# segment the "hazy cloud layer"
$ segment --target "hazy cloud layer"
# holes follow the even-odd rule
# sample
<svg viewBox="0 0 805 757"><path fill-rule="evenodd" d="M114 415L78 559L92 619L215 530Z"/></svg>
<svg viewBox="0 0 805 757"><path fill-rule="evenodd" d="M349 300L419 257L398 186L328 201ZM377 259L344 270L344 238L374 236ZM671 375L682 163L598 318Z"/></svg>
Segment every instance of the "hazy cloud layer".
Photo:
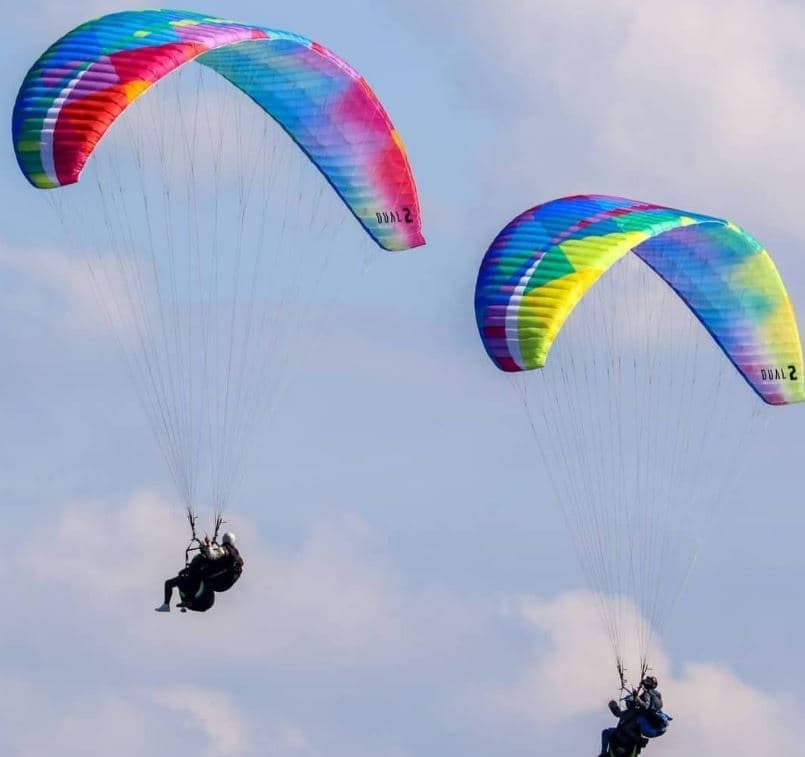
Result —
<svg viewBox="0 0 805 757"><path fill-rule="evenodd" d="M33 597L13 596L20 613L49 611L54 623L65 621L55 652L87 647L86 635L96 658L78 665L79 674L92 679L105 666L119 667L117 692L112 696L95 697L84 688L76 701L40 689L38 683L11 680L10 686L57 722L56 729L8 742L29 754L43 754L61 740L75 748L75 754L102 754L112 739L131 731L124 754L154 754L154 737L193 739L211 755L263 754L268 742L277 755L345 754L361 745L360 724L352 721L350 742L327 748L329 729L315 730L325 701L312 697L309 725L299 725L269 685L270 715L257 716L251 695L238 694L237 680L283 678L289 669L309 682L323 676L331 685L353 687L386 669L402 687L426 687L435 670L441 675L442 702L427 717L449 719L465 739L480 729L491 729L496 744L563 739L577 751L596 741L596 730L610 722L604 704L612 694L611 647L599 621L594 596L584 592L567 593L548 600L528 596L503 598L497 607L454 597L426 596L401 588L396 566L370 527L352 516L313 528L299 548L283 554L263 547L252 529L243 530L247 568L238 592L223 595L208 616L151 613L159 597L159 568L168 565L181 535L181 519L154 494L143 493L121 507L79 502L67 507L59 521L35 534L11 563L13 572L32 577ZM754 688L718 664L674 662L659 648L651 657L675 725L653 751L683 754L707 744L707 753L724 754L743 748L794 757L805 715L789 693L772 694ZM25 639L26 625L11 623L5 643L37 650L37 637ZM405 754L406 743L385 742L386 755ZM509 638L516 629L524 639L512 657ZM43 598L60 596L66 589L70 604L43 603ZM4 716L31 719L9 703ZM211 666L222 677L212 686L205 670ZM142 666L159 673L154 676L131 675ZM127 659L115 661L115 648L122 643ZM764 724L755 732L744 729L748 720Z"/></svg>
<svg viewBox="0 0 805 757"><path fill-rule="evenodd" d="M471 0L461 5L461 23L457 25L455 5L438 0L417 5L431 23L422 26L423 34L450 50L454 75L479 113L494 111L508 138L490 141L473 156L491 190L504 176L508 192L492 191L489 196L506 198L520 191L523 207L558 195L585 191L629 195L737 217L738 222L772 224L784 219L801 239L798 187L805 168L805 157L799 147L805 100L801 71L805 69L805 46L796 31L805 23L805 9L784 1L743 0L702 3L686 0L673 6L618 0L603 5L593 0L574 0L559 5L518 0ZM523 208L501 209L511 216Z"/></svg>
<svg viewBox="0 0 805 757"><path fill-rule="evenodd" d="M527 597L511 601L505 612L518 619L535 635L532 653L524 658L514 681L479 689L477 711L485 713L498 729L501 721L528 726L536 739L564 732L568 735L568 754L581 754L587 743L592 743L594 722L606 728L613 723L604 703L611 697L611 644L601 628L595 597L586 592L568 593L549 600ZM658 676L668 712L676 719L665 736L651 743L651 754L778 754L793 757L800 752L800 732L805 722L805 711L789 692L755 689L723 666L703 663L681 663L671 660L663 649L656 649L652 655L653 672ZM580 716L591 726L586 730L572 728ZM747 729L747 723L754 723L758 727Z"/></svg>

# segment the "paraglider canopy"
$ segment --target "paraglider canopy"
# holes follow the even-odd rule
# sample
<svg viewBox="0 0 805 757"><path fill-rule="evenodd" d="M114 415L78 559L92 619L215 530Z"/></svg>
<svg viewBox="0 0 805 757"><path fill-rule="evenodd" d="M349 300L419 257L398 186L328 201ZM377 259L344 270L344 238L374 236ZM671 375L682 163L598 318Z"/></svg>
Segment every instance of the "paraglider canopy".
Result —
<svg viewBox="0 0 805 757"><path fill-rule="evenodd" d="M386 250L403 250L423 245L417 193L402 140L366 80L338 56L319 44L289 32L234 22L197 13L172 10L144 10L111 14L82 24L52 45L33 65L20 88L13 115L13 142L22 173L37 188L55 188L76 182L96 145L122 112L155 83L193 59L222 75L273 117L314 162L373 239Z"/></svg>
<svg viewBox="0 0 805 757"><path fill-rule="evenodd" d="M495 239L483 259L478 276L475 302L477 323L487 353L501 370L512 372L544 367L552 344L575 306L603 273L630 251L647 264L680 296L759 396L770 405L805 401L802 349L793 309L780 276L768 252L740 228L721 219L622 198L594 195L582 195L560 199L529 209L510 222Z"/></svg>

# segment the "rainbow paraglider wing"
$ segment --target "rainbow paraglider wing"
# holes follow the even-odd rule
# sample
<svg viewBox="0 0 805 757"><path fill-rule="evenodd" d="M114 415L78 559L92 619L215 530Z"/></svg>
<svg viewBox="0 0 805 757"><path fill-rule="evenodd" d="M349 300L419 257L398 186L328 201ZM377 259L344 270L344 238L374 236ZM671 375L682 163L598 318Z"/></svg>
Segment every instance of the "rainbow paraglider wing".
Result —
<svg viewBox="0 0 805 757"><path fill-rule="evenodd" d="M761 398L772 405L805 401L802 348L793 308L778 272L767 251L739 227L720 219L621 198L591 195L563 198L529 209L510 222L498 235L484 257L477 280L475 302L477 324L487 353L501 370L513 372L543 367L555 338L576 304L608 267L632 251L676 291Z"/></svg>
<svg viewBox="0 0 805 757"><path fill-rule="evenodd" d="M149 10L110 14L77 27L49 48L32 67L21 86L13 114L13 141L19 165L30 182L38 188L55 188L76 182L99 140L127 107L160 79L193 60L217 71L250 97L284 128L321 171L376 243L388 250L404 250L424 244L416 189L403 144L379 100L361 75L323 46L291 33L181 11Z"/></svg>

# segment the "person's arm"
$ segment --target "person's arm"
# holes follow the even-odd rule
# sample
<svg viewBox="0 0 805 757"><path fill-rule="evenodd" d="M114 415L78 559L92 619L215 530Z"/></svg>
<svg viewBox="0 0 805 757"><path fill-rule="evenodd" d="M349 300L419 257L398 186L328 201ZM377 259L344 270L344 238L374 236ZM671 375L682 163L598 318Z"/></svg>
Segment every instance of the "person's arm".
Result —
<svg viewBox="0 0 805 757"><path fill-rule="evenodd" d="M662 696L660 692L656 690L652 692L651 697L652 700L651 703L654 709L661 710L663 709L663 701Z"/></svg>
<svg viewBox="0 0 805 757"><path fill-rule="evenodd" d="M611 700L608 704L609 709L614 716L620 718L622 714L622 711L615 700Z"/></svg>

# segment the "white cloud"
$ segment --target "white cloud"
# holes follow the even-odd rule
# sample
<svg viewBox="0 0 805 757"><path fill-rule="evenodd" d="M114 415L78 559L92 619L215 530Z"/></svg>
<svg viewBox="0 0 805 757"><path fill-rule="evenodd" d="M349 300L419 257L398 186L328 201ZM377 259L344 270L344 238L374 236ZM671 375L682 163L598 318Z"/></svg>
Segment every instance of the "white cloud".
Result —
<svg viewBox="0 0 805 757"><path fill-rule="evenodd" d="M281 550L262 544L251 524L241 519L234 523L247 565L242 580L231 592L220 595L211 613L157 614L151 609L160 602L162 581L177 566L186 537L181 510L152 492L144 492L119 505L78 501L35 531L9 563L10 575L27 575L26 583L8 599L16 608L15 621L4 628L4 639L38 651L45 644L94 651L85 661L77 691L83 697L95 692L110 663L129 671L120 678L119 695L145 722L146 746L133 744L127 754L168 753L173 739L205 740L210 755L261 754L296 756L365 754L328 741L326 753L319 744L328 738L329 709L338 706L321 692L332 687L378 685L388 672L430 676L442 665L457 671L469 638L482 638L477 630L485 624L457 599L437 590L406 591L395 577L383 543L364 521L350 514L316 526L298 547ZM264 696L233 699L231 688L259 676L282 681L289 674L293 680L322 682L314 703L299 710L269 685ZM108 732L93 731L92 718L65 701L54 705L76 745L108 743ZM49 614L52 627L39 625L29 640L30 618ZM379 754L408 754L394 742L384 745ZM209 685L223 667L227 672L221 688ZM47 733L42 735L42 755L52 743Z"/></svg>
<svg viewBox="0 0 805 757"><path fill-rule="evenodd" d="M666 4L615 0L605 6L595 0L575 0L563 3L481 0L464 5L466 16L457 28L445 2L421 4L447 43L458 47L456 74L477 106L496 112L495 148L477 152L491 186L498 187L501 176L524 196L522 207L509 208L512 215L533 202L576 191L624 194L730 215L761 212L769 223L783 215L795 230L800 226L799 187L805 168L800 133L805 111L805 89L801 72L805 67L805 45L794 31L805 25L805 8L779 0L740 0L705 3L681 0L670 13Z"/></svg>
<svg viewBox="0 0 805 757"><path fill-rule="evenodd" d="M680 728L674 730L674 749L680 754L700 753L705 754L771 754L795 757L801 753L802 730L805 725L805 712L792 695L770 693L752 687L727 670L711 664L689 664L684 667L681 675L667 681L666 690Z"/></svg>
<svg viewBox="0 0 805 757"><path fill-rule="evenodd" d="M303 730L297 726L290 723L281 723L274 726L271 732L270 736L272 744L271 750L272 754L285 755L317 755L321 753L312 745L310 740Z"/></svg>
<svg viewBox="0 0 805 757"><path fill-rule="evenodd" d="M542 737L565 731L572 720L582 715L588 723L600 720L602 728L613 724L605 703L616 694L617 683L609 640L601 626L594 596L584 591L557 596L554 600L523 598L506 607L506 615L513 615L535 634L532 655L515 679L501 685L491 685L476 693L475 704L489 713L489 717L498 722L527 724ZM800 753L802 729L805 725L805 710L790 696L754 688L730 671L716 664L690 663L683 665L679 674L664 650L658 647L651 656L652 669L659 678L667 712L676 719L666 735L652 744L651 754L771 754L794 757ZM594 742L595 734L579 734L579 745L587 735ZM639 617L632 606L630 613L635 620ZM624 621L627 628L637 624Z"/></svg>
<svg viewBox="0 0 805 757"><path fill-rule="evenodd" d="M180 508L148 491L121 505L109 506L94 502L77 502L67 506L56 523L37 530L18 556L18 564L39 584L38 592L53 586L68 590L77 604L93 614L92 628L102 636L108 623L116 624L119 616L137 607L124 632L149 643L157 637L194 661L201 654L279 667L330 668L362 668L421 658L426 654L419 630L422 617L440 621L425 640L429 649L455 645L449 629L462 622L471 623L460 603L436 590L413 595L406 594L386 561L384 545L364 521L352 514L314 527L299 548L284 552L263 545L253 526L241 518L236 525L246 564L241 582L230 592L218 596L215 607L201 618L193 614L164 616L151 612L161 598L163 580L180 567L187 535Z"/></svg>
<svg viewBox="0 0 805 757"><path fill-rule="evenodd" d="M145 690L122 677L112 689L89 676L91 668L87 665L86 674L52 685L53 681L36 682L0 672L0 683L6 696L0 696L0 749L13 757L44 757L55 752L68 757L107 757L111 752L122 757L166 756L193 752L214 757L232 757L243 754L268 754L278 757L314 757L321 754L301 727L279 717L258 723L261 739L253 738L252 724L227 692L196 685L181 685Z"/></svg>
<svg viewBox="0 0 805 757"><path fill-rule="evenodd" d="M201 728L209 741L209 754L213 757L224 757L243 753L247 748L248 741L245 724L230 699L224 694L214 691L185 686L160 690L154 697L156 703L174 711L188 714L197 726Z"/></svg>
<svg viewBox="0 0 805 757"><path fill-rule="evenodd" d="M134 755L144 753L147 749L147 734L146 719L141 709L119 696L109 696L104 699L76 707L65 713L55 724L55 728L43 729L43 740L51 746L42 749L42 754L52 754L54 745L61 754L91 757L105 757L114 744L125 743L119 753Z"/></svg>
<svg viewBox="0 0 805 757"><path fill-rule="evenodd" d="M407 680L430 681L438 675L444 695L459 705L445 715L459 732L484 728L516 741L567 744L567 732L579 746L595 742L596 730L611 723L604 704L616 690L610 642L601 625L594 597L586 592L565 594L549 601L527 596L506 601L491 635L487 608L432 590L423 594L405 589L397 579L384 545L363 521L351 515L315 527L299 547L282 551L263 547L250 523L237 523L247 565L240 585L220 597L213 611L203 616L153 613L165 567L173 565L184 538L181 516L155 494L143 493L118 508L77 502L56 523L35 534L14 564L30 576L29 595L45 597L69 591L71 615L81 615L82 644L99 648L111 634L132 660L142 660L143 670L156 689L148 704L130 697L143 683L123 685L106 718L132 729L146 717L151 730L152 704L190 718L191 731L202 735L211 755L232 755L270 749L276 755L319 755L322 732L298 722L273 695L260 703L260 724L241 714L228 691L202 683L192 673L185 684L165 684L171 670L192 670L211 658L228 667L232 681L261 670L271 676L323 676L332 680L368 673L385 686L385 671L405 669ZM669 712L676 717L673 729L651 748L658 755L703 749L706 754L740 753L745 744L756 752L795 757L805 714L793 699L754 688L723 667L701 663L680 665L658 647L650 660L661 681ZM105 743L90 727L99 705L91 700L68 710L50 705L61 725L56 731L75 744ZM513 620L532 642L513 657L510 628ZM99 669L89 659L80 691L87 693ZM175 719L159 722L175 738L185 738ZM620 609L627 628L637 612L624 599ZM165 650L170 650L171 668L159 676ZM468 676L467 659L485 661L471 666L475 673ZM404 751L391 742L386 752ZM514 672L502 681L500 669ZM250 718L257 703L248 701Z"/></svg>
<svg viewBox="0 0 805 757"><path fill-rule="evenodd" d="M504 717L527 721L537 728L554 727L563 721L578 715L605 711L605 704L613 695L614 668L612 646L601 621L597 597L585 591L562 595L553 600L545 601L534 598L522 598L506 603L503 609L505 615L522 623L536 635L533 658L523 668L517 680L500 687L491 687L487 693L487 702L491 710ZM622 602L618 609L624 628L636 627L637 611L627 602ZM626 661L639 659L635 638L629 638L624 645L630 653L625 656ZM657 671L664 671L667 666L664 656L660 653L652 658ZM546 653L545 640L550 644L550 652Z"/></svg>
<svg viewBox="0 0 805 757"><path fill-rule="evenodd" d="M0 248L0 266L9 272L21 274L25 277L21 287L13 293L11 302L5 305L16 310L15 317L40 317L54 307L58 309L54 319L62 330L67 328L74 332L92 335L113 333L124 342L134 338L136 325L140 319L134 309L141 307L141 298L131 300L127 293L129 273L123 268L127 265L108 256L100 258L63 251L31 248L21 249Z"/></svg>
<svg viewBox="0 0 805 757"><path fill-rule="evenodd" d="M260 550L255 539L246 555L247 568L236 596L222 600L235 602L242 622L233 631L232 645L234 653L282 667L369 669L402 663L415 665L438 649L446 651L455 643L450 634L467 612L455 598L433 588L418 594L406 592L386 558L385 548L371 528L358 517L349 515L315 526L299 548L291 552ZM434 624L423 638L421 631L422 621ZM214 622L226 623L222 614Z"/></svg>
<svg viewBox="0 0 805 757"><path fill-rule="evenodd" d="M134 497L126 506L119 508L107 507L98 502L75 502L67 505L55 525L48 525L35 532L18 556L19 562L36 581L64 587L84 595L84 600L100 608L115 605L115 600L132 592L140 594L144 585L153 585L159 581L160 567L182 544L186 537L179 508L172 506L154 492L143 492ZM48 559L41 559L47 553Z"/></svg>
<svg viewBox="0 0 805 757"><path fill-rule="evenodd" d="M0 750L13 757L48 757L56 752L67 757L107 757L111 752L122 757L131 757L156 752L148 749L147 715L140 706L122 694L108 691L100 696L77 679L57 687L35 684L26 679L0 673L0 683L3 693L0 697ZM150 734L152 739L157 731L152 729Z"/></svg>

